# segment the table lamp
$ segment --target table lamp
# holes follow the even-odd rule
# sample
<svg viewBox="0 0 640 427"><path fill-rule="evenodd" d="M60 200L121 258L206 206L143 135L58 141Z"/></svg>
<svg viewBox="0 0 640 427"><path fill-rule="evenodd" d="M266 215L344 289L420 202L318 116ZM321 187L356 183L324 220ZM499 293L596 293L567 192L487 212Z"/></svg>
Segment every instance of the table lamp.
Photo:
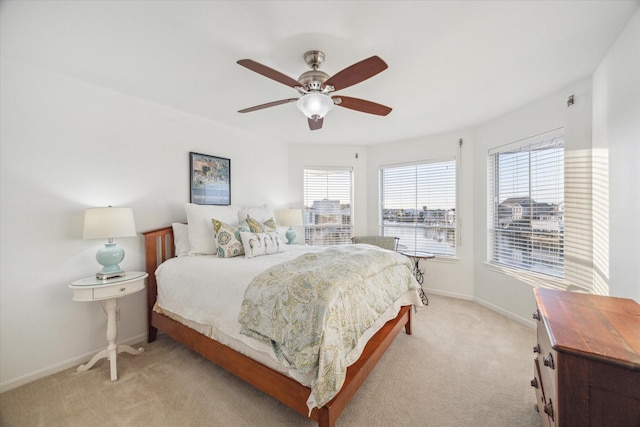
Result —
<svg viewBox="0 0 640 427"><path fill-rule="evenodd" d="M119 264L124 258L125 253L123 249L116 245L114 241L114 237L129 237L136 236L136 232L132 208L121 208L108 207L104 208L90 208L85 211L83 239L100 239L107 238L108 242L96 253L96 260L104 267L95 275L99 279L104 280L125 275L125 272L120 268Z"/></svg>
<svg viewBox="0 0 640 427"><path fill-rule="evenodd" d="M293 227L303 225L302 214L302 209L286 209L277 212L276 214L277 224L285 226L289 226L289 228L285 234L289 244L295 244L296 238L296 232Z"/></svg>

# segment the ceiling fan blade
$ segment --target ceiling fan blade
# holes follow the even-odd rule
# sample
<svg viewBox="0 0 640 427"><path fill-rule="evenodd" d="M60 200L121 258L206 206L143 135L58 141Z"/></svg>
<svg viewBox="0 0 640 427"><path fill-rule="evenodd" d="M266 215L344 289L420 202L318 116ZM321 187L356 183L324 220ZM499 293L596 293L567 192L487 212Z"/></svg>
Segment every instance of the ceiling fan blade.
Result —
<svg viewBox="0 0 640 427"><path fill-rule="evenodd" d="M373 56L369 58L352 65L332 76L325 82L325 86L330 85L334 87L336 91L343 89L361 82L383 71L389 67L382 59L377 56Z"/></svg>
<svg viewBox="0 0 640 427"><path fill-rule="evenodd" d="M335 105L346 108L362 112L376 115L385 116L389 114L393 109L384 105L369 101L357 98L342 96L336 96L331 99L334 99Z"/></svg>
<svg viewBox="0 0 640 427"><path fill-rule="evenodd" d="M297 101L299 99L295 98L291 98L289 99L285 99L271 102L251 107L241 110L237 111L240 113L246 113L267 108Z"/></svg>
<svg viewBox="0 0 640 427"><path fill-rule="evenodd" d="M299 82L288 76L280 72L259 63L249 59L243 59L237 61L238 64L247 68L257 73L291 87L294 88L297 86L302 86Z"/></svg>
<svg viewBox="0 0 640 427"><path fill-rule="evenodd" d="M310 130L317 130L322 128L323 122L323 118L315 119L308 118L308 122Z"/></svg>

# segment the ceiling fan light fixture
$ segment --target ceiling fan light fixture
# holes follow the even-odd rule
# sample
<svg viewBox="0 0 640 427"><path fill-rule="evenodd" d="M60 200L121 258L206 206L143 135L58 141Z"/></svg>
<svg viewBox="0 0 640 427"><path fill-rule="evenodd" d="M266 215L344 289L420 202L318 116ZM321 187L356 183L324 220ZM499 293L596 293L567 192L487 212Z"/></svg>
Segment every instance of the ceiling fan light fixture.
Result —
<svg viewBox="0 0 640 427"><path fill-rule="evenodd" d="M333 107L334 103L330 96L317 92L306 94L300 97L297 102L297 108L307 117L315 120L323 118Z"/></svg>

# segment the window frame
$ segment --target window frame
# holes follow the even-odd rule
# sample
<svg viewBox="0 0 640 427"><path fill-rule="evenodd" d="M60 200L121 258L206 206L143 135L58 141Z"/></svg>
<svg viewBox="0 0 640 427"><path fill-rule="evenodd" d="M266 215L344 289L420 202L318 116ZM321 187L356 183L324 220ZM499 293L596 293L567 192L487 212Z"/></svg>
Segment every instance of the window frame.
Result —
<svg viewBox="0 0 640 427"><path fill-rule="evenodd" d="M332 167L320 166L316 167L308 166L303 168L303 224L305 236L305 244L322 246L351 244L351 238L353 237L354 223L354 211L353 206L354 194L354 173L352 167ZM329 212L313 213L313 206L307 206L311 199L314 202L331 201L331 194L332 190L326 186L325 191L328 198L320 199L316 199L308 196L307 174L309 171L322 172L326 173L327 177L331 172L348 173L349 189L348 188L349 206L349 211L345 214L343 206L342 199L340 199L339 209L340 213L336 213L334 208L327 206L327 208L335 212ZM316 216L335 217L340 215L340 221L336 223L326 222L318 223L311 223L312 218L317 221ZM340 194L340 190L333 189L335 195L335 190ZM321 237L316 237L319 230ZM331 230L333 230L334 237L329 236L332 234ZM329 237L322 236L328 233Z"/></svg>
<svg viewBox="0 0 640 427"><path fill-rule="evenodd" d="M565 280L567 263L564 209L566 194L566 180L564 172L566 160L564 130L561 128L488 150L487 166L487 263L494 268L510 271L522 277L536 277L543 283L551 287L562 287ZM503 197L505 192L500 192L500 185L506 185L507 181L500 182L500 156L516 156L520 154L527 154L529 163L526 170L527 194L519 197ZM560 179L562 183L550 188L541 182L549 182L542 172L536 174L531 162L532 153L540 154L548 150L553 150L562 154L547 152L553 157L537 164L552 168L561 159L561 166L553 175L556 180ZM559 200L555 203L536 201L534 197L541 195L545 199L555 192ZM518 198L524 202L514 204L511 210L511 220L507 221L505 210L509 203L516 202ZM514 181L519 182L524 178L513 171ZM517 212L529 214L528 218L516 218ZM542 221L541 210L548 212L546 220ZM528 251L529 255L519 259L516 255ZM530 242L522 252L515 247L523 248L527 241L527 236ZM548 253L553 252L551 248L558 253L553 257L548 257ZM548 247L543 248L542 243L546 238ZM533 226L534 220L540 223L537 228ZM549 222L544 229L541 225L544 221ZM554 223L558 230L553 231ZM520 186L512 182L512 186ZM558 196L561 189L562 195ZM539 245L535 246L536 240Z"/></svg>
<svg viewBox="0 0 640 427"><path fill-rule="evenodd" d="M460 216L458 195L459 179L459 162L456 156L432 159L396 164L380 165L378 172L378 222L379 234L400 237L398 251L407 253L426 252L435 255L439 258L455 259L457 255L460 222ZM404 225L403 220L392 223L385 223L385 210L391 209L385 206L385 187L390 183L384 179L385 170L411 168L416 168L411 197L415 198L414 206L406 210L414 209L414 221ZM453 204L452 209L451 207L428 209L429 203L425 203L425 199L419 199L418 175L423 179L433 180L431 173L418 172L417 167L447 167L447 165L454 168L453 173L447 172L447 184L453 193L445 196L446 204ZM429 228L437 243L430 243L426 237L424 241L419 240L418 229L425 228L423 235L427 236ZM420 227L419 218L423 218L423 222L430 217L434 219L434 225ZM448 250L441 250L443 240L447 246ZM440 225L435 225L437 219L442 219ZM431 206L439 206L430 199ZM435 239L436 231L438 235L438 240ZM427 206L426 214L423 206Z"/></svg>

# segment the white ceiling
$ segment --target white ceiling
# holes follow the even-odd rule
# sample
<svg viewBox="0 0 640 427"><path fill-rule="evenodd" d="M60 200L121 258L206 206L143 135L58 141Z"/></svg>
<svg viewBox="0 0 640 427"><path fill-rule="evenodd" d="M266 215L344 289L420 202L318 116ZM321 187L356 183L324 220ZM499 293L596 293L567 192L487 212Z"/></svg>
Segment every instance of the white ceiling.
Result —
<svg viewBox="0 0 640 427"><path fill-rule="evenodd" d="M281 1L4 1L0 2L1 36L0 53L4 56L33 63L97 85L289 143L371 144L406 139L474 126L590 76L636 10L640 1ZM321 69L331 75L374 54L386 60L390 68L366 81L337 93L385 104L394 109L389 116L379 117L337 107L327 115L322 130L310 132L305 118L292 103L241 115L237 110L259 104L298 96L295 90L236 65L238 59L249 58L296 78L308 69L302 55L313 48L325 52L327 60Z"/></svg>

